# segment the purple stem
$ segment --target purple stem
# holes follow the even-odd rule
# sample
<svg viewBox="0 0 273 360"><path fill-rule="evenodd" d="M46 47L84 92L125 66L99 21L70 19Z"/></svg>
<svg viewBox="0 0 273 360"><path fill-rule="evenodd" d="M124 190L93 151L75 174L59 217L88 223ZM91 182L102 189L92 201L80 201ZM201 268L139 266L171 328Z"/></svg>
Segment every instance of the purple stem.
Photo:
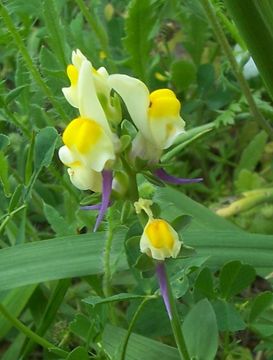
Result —
<svg viewBox="0 0 273 360"><path fill-rule="evenodd" d="M162 180L169 183L174 184L180 184L197 183L203 181L203 178L195 178L191 179L187 178L178 178L168 174L164 169L160 168L156 170L155 171L155 175L156 175Z"/></svg>
<svg viewBox="0 0 273 360"><path fill-rule="evenodd" d="M111 170L103 170L102 173L102 202L100 207L98 216L93 231L96 232L107 210L110 200L111 193L112 189L112 183L113 179L112 172Z"/></svg>
<svg viewBox="0 0 273 360"><path fill-rule="evenodd" d="M160 288L161 294L164 301L165 306L170 320L172 320L171 308L168 293L168 288L166 276L168 276L166 274L165 263L161 261L160 263L159 261L156 267L156 271Z"/></svg>

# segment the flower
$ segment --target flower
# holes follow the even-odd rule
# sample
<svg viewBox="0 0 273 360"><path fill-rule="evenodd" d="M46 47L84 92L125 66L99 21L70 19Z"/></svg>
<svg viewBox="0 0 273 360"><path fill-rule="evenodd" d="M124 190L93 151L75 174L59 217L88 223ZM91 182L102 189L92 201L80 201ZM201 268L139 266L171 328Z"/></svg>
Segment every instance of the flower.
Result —
<svg viewBox="0 0 273 360"><path fill-rule="evenodd" d="M115 151L113 143L101 125L94 120L88 118L78 117L70 122L63 134L62 138L65 145L59 149L59 154L60 160L67 166L70 168L69 173L72 183L77 187L83 190L89 189L95 191L100 191L99 184L100 173L105 167L107 162L115 160ZM76 180L82 176L81 182Z"/></svg>
<svg viewBox="0 0 273 360"><path fill-rule="evenodd" d="M172 90L168 89L160 89L150 93L145 84L139 80L125 75L114 74L109 76L109 84L122 98L135 125L138 128L139 132L133 142L133 155L155 162L158 161L163 150L171 146L178 135L184 132L185 123L180 114L181 104Z"/></svg>
<svg viewBox="0 0 273 360"><path fill-rule="evenodd" d="M116 154L119 152L120 144L118 137L112 130L113 125L121 120L119 97L111 97L111 89L107 82L109 76L106 70L102 68L95 70L92 65L78 49L72 53L72 64L68 65L67 72L71 85L62 89L66 98L71 105L79 109L80 116L71 121L65 129L62 137L64 144L59 150L59 155L60 159L65 165L69 167L68 172L71 182L78 188L82 190L91 190L95 192L102 192L102 201L94 230L96 231L109 205L112 187L113 174L111 170L116 159Z"/></svg>
<svg viewBox="0 0 273 360"><path fill-rule="evenodd" d="M182 243L179 239L178 234L172 227L168 222L162 219L154 219L150 218L147 224L144 229L143 233L140 240L140 248L141 252L146 254L157 260L163 260L170 257L176 258L180 250Z"/></svg>
<svg viewBox="0 0 273 360"><path fill-rule="evenodd" d="M72 64L67 65L67 74L70 81L70 86L62 89L64 95L69 103L74 107L78 108L82 116L87 116L95 102L98 118L102 118L102 110L106 117L101 125L105 126L107 122L115 124L119 123L121 119L121 109L119 100L117 96L111 96L111 88L108 83L109 74L103 66L96 70L88 59L78 49L72 52Z"/></svg>

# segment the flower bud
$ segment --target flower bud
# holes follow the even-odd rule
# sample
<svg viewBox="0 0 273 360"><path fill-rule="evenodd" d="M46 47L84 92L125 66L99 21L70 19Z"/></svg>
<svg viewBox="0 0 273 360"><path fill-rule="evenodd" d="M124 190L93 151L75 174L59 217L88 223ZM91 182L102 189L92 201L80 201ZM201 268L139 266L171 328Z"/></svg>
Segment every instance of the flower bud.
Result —
<svg viewBox="0 0 273 360"><path fill-rule="evenodd" d="M150 218L147 224L144 229L143 233L140 240L140 248L141 252L146 254L154 259L159 260L163 260L170 257L176 258L180 250L182 243L179 239L178 233L176 232L168 222L162 219L154 219Z"/></svg>

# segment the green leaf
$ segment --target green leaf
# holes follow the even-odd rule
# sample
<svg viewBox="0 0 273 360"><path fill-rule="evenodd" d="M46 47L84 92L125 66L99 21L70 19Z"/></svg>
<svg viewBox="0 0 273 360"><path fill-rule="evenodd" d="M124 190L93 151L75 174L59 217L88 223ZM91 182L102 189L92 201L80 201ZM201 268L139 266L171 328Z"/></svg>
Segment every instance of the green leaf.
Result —
<svg viewBox="0 0 273 360"><path fill-rule="evenodd" d="M48 204L44 203L44 213L46 217L47 220L56 234L56 235L61 236L70 235L74 233L75 233L75 226L72 225L74 224L68 224L67 222L60 214L56 209Z"/></svg>
<svg viewBox="0 0 273 360"><path fill-rule="evenodd" d="M146 172L143 171L142 173L143 175L150 183L159 187L164 187L165 185L165 184L161 179L147 171L148 172L144 171Z"/></svg>
<svg viewBox="0 0 273 360"><path fill-rule="evenodd" d="M216 317L213 308L210 303L206 298L195 304L186 316L183 325L183 331L187 347L191 358L195 358L199 360L214 360L217 352L218 344L218 334Z"/></svg>
<svg viewBox="0 0 273 360"><path fill-rule="evenodd" d="M0 250L0 288L4 290L26 285L47 281L88 275L93 274L101 274L103 270L102 259L104 249L105 237L105 232L100 232L88 234L51 239L11 247ZM120 254L120 250L123 246L124 238L124 233L119 233L114 235L113 243L115 244L111 253L111 257L115 258ZM124 255L119 261L117 271L129 268Z"/></svg>
<svg viewBox="0 0 273 360"><path fill-rule="evenodd" d="M87 351L86 348L79 346L78 347L72 350L66 358L68 360L88 360L90 359Z"/></svg>
<svg viewBox="0 0 273 360"><path fill-rule="evenodd" d="M143 359L143 355L148 360L158 360L158 358L169 360L179 360L180 358L179 354L177 349L154 340L132 333L130 337L126 353L126 360L130 360ZM103 333L103 338L102 340L103 346L111 356L114 356L118 350L122 341L126 335L127 331L117 327L109 325L107 325Z"/></svg>
<svg viewBox="0 0 273 360"><path fill-rule="evenodd" d="M129 3L128 15L125 22L126 37L124 40L124 45L126 50L130 56L130 63L133 71L136 76L145 82L148 80L148 74L150 69L151 59L150 53L153 46L153 39L152 37L155 25L157 24L158 9L160 2L153 0L142 1L134 0Z"/></svg>
<svg viewBox="0 0 273 360"><path fill-rule="evenodd" d="M67 44L64 28L60 21L61 19L55 6L55 2L52 0L44 0L43 5L43 12L47 31L50 36L49 40L52 46L53 50L63 67L66 67L67 63L66 55L65 50L65 44Z"/></svg>
<svg viewBox="0 0 273 360"><path fill-rule="evenodd" d="M171 287L174 294L175 298L179 299L180 298L186 293L190 286L188 278L186 275L182 275L182 278L181 276L177 277L176 278L171 280Z"/></svg>
<svg viewBox="0 0 273 360"><path fill-rule="evenodd" d="M10 140L9 137L3 134L0 134L0 150L2 150L10 144Z"/></svg>
<svg viewBox="0 0 273 360"><path fill-rule="evenodd" d="M83 339L86 341L91 327L92 326L91 322L89 318L82 314L76 314L75 318L73 320L70 324L70 329L74 334Z"/></svg>
<svg viewBox="0 0 273 360"><path fill-rule="evenodd" d="M208 258L207 265L217 268L223 266L227 261L234 260L240 260L253 266L259 275L263 276L272 272L273 244L273 235L252 234L245 232L227 220L217 216L214 212L191 199L177 190L166 187L164 188L158 188L154 197L154 201L160 205L162 212L160 216L170 222L182 213L190 215L194 218L189 226L183 233L183 240L185 244L194 247L198 257ZM183 260L177 259L175 263L183 262Z"/></svg>
<svg viewBox="0 0 273 360"><path fill-rule="evenodd" d="M272 305L273 301L273 293L268 291L260 294L255 298L252 304L249 316L249 322L254 322L268 307Z"/></svg>
<svg viewBox="0 0 273 360"><path fill-rule="evenodd" d="M4 354L1 354L1 360L10 360L19 359L20 357L22 347L25 339L25 335L23 333L19 333L16 338L12 341L12 343L5 352Z"/></svg>
<svg viewBox="0 0 273 360"><path fill-rule="evenodd" d="M167 162L172 159L175 155L179 154L185 148L194 142L201 137L207 134L213 130L216 126L217 125L213 122L207 124L199 126L189 130L176 138L175 141L176 146L174 147L161 157L161 162L163 163Z"/></svg>
<svg viewBox="0 0 273 360"><path fill-rule="evenodd" d="M31 179L32 174L33 170L33 158L34 154L35 138L35 134L33 131L32 135L31 140L29 147L27 151L27 156L25 168L25 174L24 178L26 186L28 185Z"/></svg>
<svg viewBox="0 0 273 360"><path fill-rule="evenodd" d="M194 289L194 296L197 302L199 299L206 297L210 299L214 297L214 289L213 278L211 270L209 268L205 267L206 268L202 269L197 278L195 282Z"/></svg>
<svg viewBox="0 0 273 360"><path fill-rule="evenodd" d="M212 64L203 64L199 66L197 74L197 79L198 85L202 92L205 93L213 86L215 78L215 73L214 68Z"/></svg>
<svg viewBox="0 0 273 360"><path fill-rule="evenodd" d="M263 187L265 182L265 180L255 172L244 169L242 169L239 174L238 172L238 177L235 182L236 190L241 193L252 190L258 189Z"/></svg>
<svg viewBox="0 0 273 360"><path fill-rule="evenodd" d="M148 271L154 270L155 269L155 265L153 259L145 254L141 254L137 259L135 264L134 265L135 268L143 272Z"/></svg>
<svg viewBox="0 0 273 360"><path fill-rule="evenodd" d="M178 232L183 230L190 225L191 221L192 221L192 217L188 215L182 215L180 216L179 216L172 221L171 226Z"/></svg>
<svg viewBox="0 0 273 360"><path fill-rule="evenodd" d="M234 332L246 329L246 325L238 311L236 309L234 305L229 303L224 300L219 299L212 302L212 305L214 309L216 315L217 321L217 323L219 331L223 331Z"/></svg>
<svg viewBox="0 0 273 360"><path fill-rule="evenodd" d="M224 265L220 273L219 284L221 295L226 299L231 297L239 293L246 288L252 283L255 278L256 274L254 269L251 265L243 264L239 261L232 261Z"/></svg>
<svg viewBox="0 0 273 360"><path fill-rule="evenodd" d="M217 215L213 212L202 205L196 202L185 195L181 192L176 190L169 187L157 189L154 201L159 203L162 209L162 217L170 221L173 221L173 219L182 214L190 215L193 219L190 226L185 232L192 230L192 225L195 229L196 225L200 228L212 229L215 231L230 231L234 230L241 231L238 227L234 225L230 222L224 219Z"/></svg>
<svg viewBox="0 0 273 360"><path fill-rule="evenodd" d="M10 186L8 172L8 160L6 155L1 151L0 152L0 181L3 187L4 192L7 198L8 197L10 196Z"/></svg>
<svg viewBox="0 0 273 360"><path fill-rule="evenodd" d="M82 300L84 302L94 307L97 305L109 303L113 302L124 301L139 299L142 299L147 297L147 295L142 295L125 293L121 293L116 295L115 295L105 298L100 297L96 296L91 296Z"/></svg>
<svg viewBox="0 0 273 360"><path fill-rule="evenodd" d="M27 85L22 85L17 87L17 88L11 90L8 94L5 99L6 105L7 105L19 96L21 93L28 85L26 84Z"/></svg>
<svg viewBox="0 0 273 360"><path fill-rule="evenodd" d="M266 132L262 130L258 133L246 147L243 152L240 159L238 167L236 168L235 177L237 177L241 170L245 169L250 171L254 170L264 151L268 136L267 136Z"/></svg>
<svg viewBox="0 0 273 360"><path fill-rule="evenodd" d="M50 325L54 322L56 318L56 314L64 299L64 297L68 289L70 284L70 280L65 279L58 281L48 300L46 308L45 308L41 318L35 331L39 336L44 336ZM29 340L25 344L24 349L23 358L27 358L31 352L34 346L34 344L31 339L27 339Z"/></svg>
<svg viewBox="0 0 273 360"><path fill-rule="evenodd" d="M131 144L132 143L132 139L130 135L125 134L120 137L120 152L122 152L128 148Z"/></svg>
<svg viewBox="0 0 273 360"><path fill-rule="evenodd" d="M5 307L8 311L16 317L20 315L22 311L28 302L35 289L35 285L28 286L6 292L0 292L0 301ZM2 315L0 318L0 338L4 337L13 325L4 317Z"/></svg>
<svg viewBox="0 0 273 360"><path fill-rule="evenodd" d="M9 213L13 211L16 207L17 206L19 201L22 194L23 186L22 184L18 184L14 192L11 197L9 205L8 210Z"/></svg>
<svg viewBox="0 0 273 360"><path fill-rule="evenodd" d="M271 1L264 1L250 0L247 2L235 0L225 0L224 3L225 3L247 46L257 66L272 99L273 99L273 86L272 63L271 59L273 58L273 33L272 29L273 17L273 9Z"/></svg>
<svg viewBox="0 0 273 360"><path fill-rule="evenodd" d="M42 167L46 167L50 165L54 152L58 138L58 134L55 128L51 127L47 127L39 131L36 137L34 151L34 164L36 172L41 171Z"/></svg>
<svg viewBox="0 0 273 360"><path fill-rule="evenodd" d="M171 78L178 91L182 91L187 89L195 80L196 76L196 69L195 65L191 62L186 60L180 60L175 62L174 62L171 67Z"/></svg>

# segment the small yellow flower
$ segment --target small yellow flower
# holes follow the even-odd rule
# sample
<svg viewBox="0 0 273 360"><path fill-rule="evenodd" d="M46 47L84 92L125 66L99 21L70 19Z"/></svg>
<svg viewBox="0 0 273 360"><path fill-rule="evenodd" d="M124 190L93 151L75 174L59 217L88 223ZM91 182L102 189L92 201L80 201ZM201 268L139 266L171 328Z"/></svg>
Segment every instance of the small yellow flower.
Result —
<svg viewBox="0 0 273 360"><path fill-rule="evenodd" d="M109 76L109 83L114 90L120 95L124 102L132 119L139 131L133 143L133 152L136 156L157 162L163 150L171 146L178 135L184 132L185 123L180 114L181 105L174 92L169 89L160 89L150 93L145 84L139 80L125 75L114 74Z"/></svg>
<svg viewBox="0 0 273 360"><path fill-rule="evenodd" d="M94 120L82 117L78 117L70 122L63 134L62 138L65 145L59 149L59 158L65 165L69 167L68 172L72 183L78 188L82 190L86 190L101 191L101 175L100 173L110 162L115 160L115 151L113 141L107 134L102 126Z"/></svg>
<svg viewBox="0 0 273 360"><path fill-rule="evenodd" d="M68 102L74 107L78 108L82 117L94 117L98 122L99 120L104 128L109 128L108 122L116 124L121 120L121 113L120 104L117 97L111 97L111 88L108 82L109 75L106 69L103 66L96 70L88 59L78 49L72 52L72 64L67 65L67 75L70 81L70 86L62 89L64 95Z"/></svg>
<svg viewBox="0 0 273 360"><path fill-rule="evenodd" d="M168 222L162 219L156 219L150 218L147 224L144 229L143 233L140 240L140 248L141 252L145 253L153 258L157 260L163 260L170 257L176 258L180 250L182 243L179 239L178 233L174 230Z"/></svg>

